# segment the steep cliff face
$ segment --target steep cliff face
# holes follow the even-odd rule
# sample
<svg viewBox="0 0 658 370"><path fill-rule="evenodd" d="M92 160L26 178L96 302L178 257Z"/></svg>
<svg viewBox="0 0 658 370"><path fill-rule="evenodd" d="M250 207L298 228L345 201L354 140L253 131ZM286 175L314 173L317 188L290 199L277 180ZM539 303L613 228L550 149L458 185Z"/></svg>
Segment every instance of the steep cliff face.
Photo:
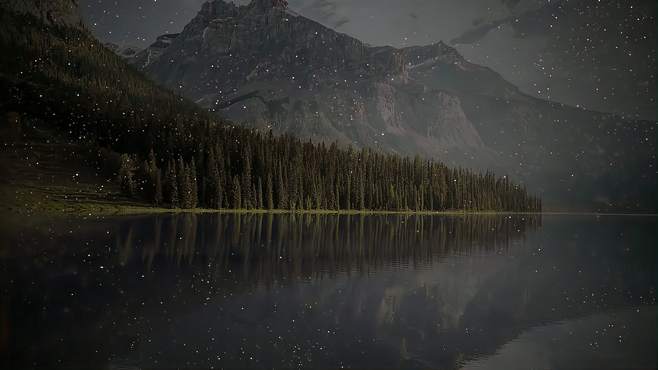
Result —
<svg viewBox="0 0 658 370"><path fill-rule="evenodd" d="M655 125L645 122L628 122L613 116L595 113L546 102L525 95L492 70L468 62L455 49L442 43L398 49L390 47L372 47L344 34L333 31L288 9L283 1L256 0L245 6L214 0L205 3L198 14L179 35L160 40L133 59L133 63L159 82L204 106L242 124L317 140L372 147L401 154L434 157L451 164L480 169L491 169L523 181L535 191L543 193L548 204L557 207L642 208L642 202L652 202L656 195L647 190L655 186ZM625 194L618 191L629 183L633 184L633 190Z"/></svg>
<svg viewBox="0 0 658 370"><path fill-rule="evenodd" d="M239 6L221 1L206 2L197 16L163 51L160 39L134 62L164 84L181 92L204 106L217 110L227 117L258 127L272 127L277 132L288 132L318 140L335 140L356 145L381 147L403 154L425 153L434 156L454 147L482 147L482 141L461 107L460 99L447 91L425 88L409 80L410 69L429 61L434 65L466 70L475 69L451 48L441 43L424 48L396 49L388 47L371 47L349 36L338 33L287 9L283 3L266 0L258 0L247 6Z"/></svg>
<svg viewBox="0 0 658 370"><path fill-rule="evenodd" d="M132 56L133 60L129 61L136 65L140 68L146 68L152 63L156 62L161 56L164 52L171 44L179 34L166 34L158 37L155 43L151 44L148 48L137 52ZM123 57L127 59L129 58Z"/></svg>
<svg viewBox="0 0 658 370"><path fill-rule="evenodd" d="M71 26L76 27L82 27L82 22L79 13L79 7L78 0L3 0L0 4L0 6L20 14L30 14L40 19L46 24Z"/></svg>

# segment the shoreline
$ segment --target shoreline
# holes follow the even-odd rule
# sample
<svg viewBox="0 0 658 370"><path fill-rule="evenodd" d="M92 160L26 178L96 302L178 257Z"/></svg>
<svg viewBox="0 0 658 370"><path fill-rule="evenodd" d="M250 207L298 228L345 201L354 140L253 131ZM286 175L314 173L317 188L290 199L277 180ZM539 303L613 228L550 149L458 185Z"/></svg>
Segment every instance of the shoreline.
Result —
<svg viewBox="0 0 658 370"><path fill-rule="evenodd" d="M534 212L528 211L462 210L426 211L402 210L344 210L300 209L293 210L279 209L211 209L201 208L189 209L153 207L145 204L135 203L131 204L107 202L61 201L50 200L49 202L28 202L21 204L14 202L5 203L1 213L18 215L69 216L97 217L122 216L141 216L163 214L240 214L281 215L285 214L296 215L338 215L373 216L400 215L441 216L461 216L478 215L483 216L492 215L530 215L553 216L567 216L622 217L658 217L657 213L637 213L578 211L552 211Z"/></svg>
<svg viewBox="0 0 658 370"><path fill-rule="evenodd" d="M10 217L15 215L32 216L67 216L90 217L132 216L164 214L282 214L347 215L408 215L436 216L499 215L531 215L554 216L583 216L606 217L616 216L639 217L658 217L656 213L629 212L563 211L545 211L539 212L525 211L463 210L426 211L402 210L350 210L300 209L293 210L277 209L207 209L203 208L189 209L177 209L154 207L149 204L127 199L119 196L114 192L99 193L95 191L83 191L74 187L66 186L50 186L46 188L39 186L23 184L0 184L0 214Z"/></svg>

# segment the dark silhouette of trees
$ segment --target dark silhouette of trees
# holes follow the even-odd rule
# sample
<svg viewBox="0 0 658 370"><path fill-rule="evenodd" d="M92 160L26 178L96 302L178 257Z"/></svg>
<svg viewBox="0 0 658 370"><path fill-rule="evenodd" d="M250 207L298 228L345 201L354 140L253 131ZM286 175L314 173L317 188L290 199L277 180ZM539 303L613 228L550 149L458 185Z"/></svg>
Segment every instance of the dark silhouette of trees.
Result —
<svg viewBox="0 0 658 370"><path fill-rule="evenodd" d="M176 166L182 207L192 208L198 205L206 208L283 209L298 209L432 211L460 210L471 211L497 210L508 211L539 210L541 206L539 199L530 196L523 187L512 183L505 177L499 178L490 173L478 174L461 168L451 169L441 163L416 157L412 159L377 152L370 149L340 150L335 143L329 146L304 143L290 136L276 137L238 128L213 126L200 136L211 142L186 152L191 162L186 162L181 154ZM205 183L205 196L200 197L196 191L198 177ZM194 158L205 158L206 164L199 172ZM230 202L223 202L226 193L230 195ZM167 148L164 152L172 152L177 148Z"/></svg>

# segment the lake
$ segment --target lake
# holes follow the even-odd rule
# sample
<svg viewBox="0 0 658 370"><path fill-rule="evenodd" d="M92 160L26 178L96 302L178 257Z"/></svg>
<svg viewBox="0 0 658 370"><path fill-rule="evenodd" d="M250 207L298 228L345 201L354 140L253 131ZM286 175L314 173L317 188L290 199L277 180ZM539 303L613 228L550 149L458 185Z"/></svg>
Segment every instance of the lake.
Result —
<svg viewBox="0 0 658 370"><path fill-rule="evenodd" d="M380 216L183 214L92 218L15 219L3 221L1 249L0 354L4 369L47 368L85 369L258 368L413 368L461 369L656 368L656 339L657 219L652 217L561 215Z"/></svg>

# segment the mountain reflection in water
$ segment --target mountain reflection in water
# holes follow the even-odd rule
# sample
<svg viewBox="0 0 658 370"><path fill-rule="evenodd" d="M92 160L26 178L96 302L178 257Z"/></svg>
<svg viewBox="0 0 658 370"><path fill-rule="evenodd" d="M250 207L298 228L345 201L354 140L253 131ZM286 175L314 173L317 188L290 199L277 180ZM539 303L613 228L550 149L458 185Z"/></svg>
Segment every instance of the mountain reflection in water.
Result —
<svg viewBox="0 0 658 370"><path fill-rule="evenodd" d="M509 215L471 216L361 216L236 214L182 214L99 219L45 220L2 230L7 246L2 248L3 296L0 312L0 353L8 368L50 367L59 368L289 368L293 367L438 368L619 367L656 367L655 334L656 219L646 218Z"/></svg>

